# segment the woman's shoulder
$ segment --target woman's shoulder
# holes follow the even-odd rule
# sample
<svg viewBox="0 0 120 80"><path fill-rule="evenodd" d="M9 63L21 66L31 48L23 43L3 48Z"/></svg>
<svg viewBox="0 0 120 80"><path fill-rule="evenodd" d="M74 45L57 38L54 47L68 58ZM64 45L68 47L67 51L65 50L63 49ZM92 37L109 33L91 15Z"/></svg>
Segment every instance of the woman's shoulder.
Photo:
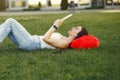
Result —
<svg viewBox="0 0 120 80"><path fill-rule="evenodd" d="M55 38L56 39L60 39L64 36L63 35L57 32L56 32L52 34L51 38L54 39Z"/></svg>

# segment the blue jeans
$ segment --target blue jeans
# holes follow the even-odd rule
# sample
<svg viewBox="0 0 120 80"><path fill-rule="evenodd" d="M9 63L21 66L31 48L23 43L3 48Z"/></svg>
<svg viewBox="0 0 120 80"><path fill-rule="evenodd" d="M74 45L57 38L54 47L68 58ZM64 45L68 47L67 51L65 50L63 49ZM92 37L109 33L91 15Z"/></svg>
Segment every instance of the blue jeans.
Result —
<svg viewBox="0 0 120 80"><path fill-rule="evenodd" d="M40 49L41 45L40 44L40 40L39 36L35 35L33 35L33 36L28 33L30 32L26 32L28 31L18 22L14 19L10 18L8 19L4 22L4 23L0 25L0 43L8 36L20 49L27 50L35 50Z"/></svg>

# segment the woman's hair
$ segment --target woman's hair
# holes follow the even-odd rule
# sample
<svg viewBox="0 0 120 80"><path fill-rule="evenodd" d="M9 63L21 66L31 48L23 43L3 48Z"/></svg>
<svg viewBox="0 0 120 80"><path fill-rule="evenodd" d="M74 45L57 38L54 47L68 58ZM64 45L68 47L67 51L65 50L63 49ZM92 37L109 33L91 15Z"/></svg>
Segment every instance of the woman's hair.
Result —
<svg viewBox="0 0 120 80"><path fill-rule="evenodd" d="M82 37L84 35L88 35L88 34L87 30L83 27L82 27L81 31L78 33L75 39Z"/></svg>

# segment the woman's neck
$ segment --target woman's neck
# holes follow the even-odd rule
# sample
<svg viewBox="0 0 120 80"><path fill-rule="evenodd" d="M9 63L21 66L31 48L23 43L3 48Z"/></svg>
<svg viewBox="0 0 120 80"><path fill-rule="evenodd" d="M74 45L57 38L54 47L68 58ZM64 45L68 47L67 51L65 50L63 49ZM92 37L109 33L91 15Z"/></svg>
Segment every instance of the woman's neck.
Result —
<svg viewBox="0 0 120 80"><path fill-rule="evenodd" d="M70 44L75 38L76 37L70 36L67 38L69 42Z"/></svg>

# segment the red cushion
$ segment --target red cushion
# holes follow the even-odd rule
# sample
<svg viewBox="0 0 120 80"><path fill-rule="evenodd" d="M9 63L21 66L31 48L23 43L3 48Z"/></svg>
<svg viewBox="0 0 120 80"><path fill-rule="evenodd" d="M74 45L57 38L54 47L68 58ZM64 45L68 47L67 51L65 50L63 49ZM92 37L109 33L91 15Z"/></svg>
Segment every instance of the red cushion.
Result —
<svg viewBox="0 0 120 80"><path fill-rule="evenodd" d="M90 49L91 48L95 48L100 46L100 42L98 38L92 35L85 35L81 37L72 41L71 46L71 48L77 48L75 49L85 48Z"/></svg>

